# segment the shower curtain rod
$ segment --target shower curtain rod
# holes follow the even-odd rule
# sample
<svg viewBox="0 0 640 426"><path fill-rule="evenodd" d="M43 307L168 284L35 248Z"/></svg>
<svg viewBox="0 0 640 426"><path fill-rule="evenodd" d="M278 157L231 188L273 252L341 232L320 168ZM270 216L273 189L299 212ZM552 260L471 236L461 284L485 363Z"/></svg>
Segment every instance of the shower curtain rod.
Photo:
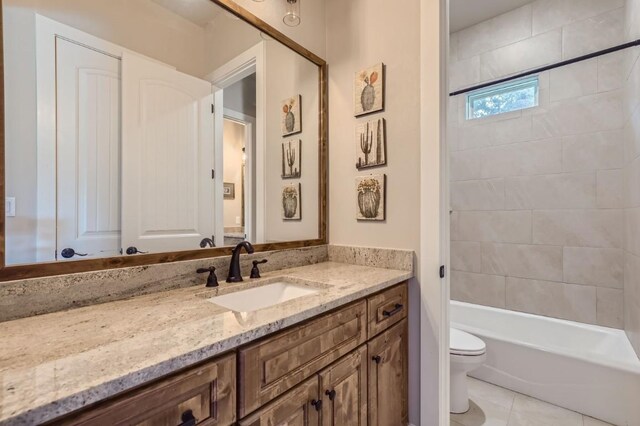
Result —
<svg viewBox="0 0 640 426"><path fill-rule="evenodd" d="M508 77L466 88L455 91L450 93L450 96L454 96L476 90L528 76L567 65L583 61L604 55L640 45L640 39L626 43L588 54L571 59L544 66L531 70Z"/></svg>

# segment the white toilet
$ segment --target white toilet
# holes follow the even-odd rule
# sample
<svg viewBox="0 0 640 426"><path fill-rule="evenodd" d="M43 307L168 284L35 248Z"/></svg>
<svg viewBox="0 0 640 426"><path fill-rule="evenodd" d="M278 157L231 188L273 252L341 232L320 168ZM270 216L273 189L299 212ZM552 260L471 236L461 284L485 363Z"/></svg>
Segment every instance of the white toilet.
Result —
<svg viewBox="0 0 640 426"><path fill-rule="evenodd" d="M467 373L479 367L486 360L486 345L481 339L466 332L454 328L450 328L450 409L451 413L463 413L469 410L469 402L467 386Z"/></svg>

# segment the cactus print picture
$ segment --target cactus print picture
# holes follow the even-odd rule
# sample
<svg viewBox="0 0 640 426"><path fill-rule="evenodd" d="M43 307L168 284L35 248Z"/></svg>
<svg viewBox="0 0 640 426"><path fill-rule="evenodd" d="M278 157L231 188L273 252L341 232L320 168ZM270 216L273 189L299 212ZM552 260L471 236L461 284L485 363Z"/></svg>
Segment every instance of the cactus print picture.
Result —
<svg viewBox="0 0 640 426"><path fill-rule="evenodd" d="M282 101L282 135L285 136L295 134L301 132L301 94Z"/></svg>
<svg viewBox="0 0 640 426"><path fill-rule="evenodd" d="M282 143L282 178L286 179L293 178L301 178L301 169L300 165L301 161L301 140L290 140L290 141Z"/></svg>
<svg viewBox="0 0 640 426"><path fill-rule="evenodd" d="M384 107L384 63L379 63L369 68L356 73L355 78L354 103L356 117L362 115L382 110Z"/></svg>
<svg viewBox="0 0 640 426"><path fill-rule="evenodd" d="M292 184L284 185L282 189L282 214L283 220L301 220L301 187L300 182L296 184Z"/></svg>
<svg viewBox="0 0 640 426"><path fill-rule="evenodd" d="M386 123L384 118L368 121L357 126L356 131L356 166L358 170L370 167L380 166L386 164L386 150L385 129Z"/></svg>
<svg viewBox="0 0 640 426"><path fill-rule="evenodd" d="M386 178L386 175L382 174L358 177L356 179L357 212L356 216L357 220L368 221L385 221Z"/></svg>

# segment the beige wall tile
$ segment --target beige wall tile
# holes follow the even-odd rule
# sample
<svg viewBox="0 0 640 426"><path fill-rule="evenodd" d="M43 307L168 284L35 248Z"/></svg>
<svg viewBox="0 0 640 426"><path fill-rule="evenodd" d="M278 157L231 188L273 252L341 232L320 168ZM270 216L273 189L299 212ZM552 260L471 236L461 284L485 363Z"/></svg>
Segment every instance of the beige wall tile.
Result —
<svg viewBox="0 0 640 426"><path fill-rule="evenodd" d="M481 54L480 61L480 75L481 81L485 81L494 79L559 61L562 56L562 41L561 30L558 29L547 32L510 45L487 52Z"/></svg>
<svg viewBox="0 0 640 426"><path fill-rule="evenodd" d="M640 258L628 252L625 255L625 276L624 299L624 318L625 330L636 352L640 356Z"/></svg>
<svg viewBox="0 0 640 426"><path fill-rule="evenodd" d="M624 10L622 7L563 27L562 35L563 49L563 59L569 59L617 45L622 43L624 39L624 31L623 27L624 17Z"/></svg>
<svg viewBox="0 0 640 426"><path fill-rule="evenodd" d="M563 247L536 245L482 243L482 271L487 274L502 275L513 277L537 279L552 281L562 281L563 273L562 269Z"/></svg>
<svg viewBox="0 0 640 426"><path fill-rule="evenodd" d="M491 178L533 174L560 173L562 166L562 145L560 139L550 139L540 141L520 143L480 149L451 152L451 177L452 181L461 180L484 179Z"/></svg>
<svg viewBox="0 0 640 426"><path fill-rule="evenodd" d="M623 125L623 97L621 91L611 91L549 104L542 112L532 116L532 130L534 138L546 138L621 129Z"/></svg>
<svg viewBox="0 0 640 426"><path fill-rule="evenodd" d="M534 244L545 244L564 245L581 247L622 248L624 243L624 211L619 209L603 209L601 210L542 210L533 212L533 233L532 238Z"/></svg>
<svg viewBox="0 0 640 426"><path fill-rule="evenodd" d="M621 51L605 55L597 58L598 66L598 91L601 92L619 89L623 87L626 79L625 72L625 67L628 51Z"/></svg>
<svg viewBox="0 0 640 426"><path fill-rule="evenodd" d="M624 135L622 130L614 130L612 131L568 136L564 138L562 142L563 148L563 171L569 172L576 171L589 171L607 169L615 169L622 168L624 164L624 150L623 139Z"/></svg>
<svg viewBox="0 0 640 426"><path fill-rule="evenodd" d="M450 187L451 205L452 209L457 210L503 210L505 206L505 186L504 179L500 178L498 179L464 181L452 182Z"/></svg>
<svg viewBox="0 0 640 426"><path fill-rule="evenodd" d="M637 256L640 256L640 208L626 209L625 221L626 229L625 250Z"/></svg>
<svg viewBox="0 0 640 426"><path fill-rule="evenodd" d="M580 62L551 70L550 73L550 99L552 102L596 93L598 84L598 64L597 60L591 60Z"/></svg>
<svg viewBox="0 0 640 426"><path fill-rule="evenodd" d="M596 208L596 175L594 171L585 173L557 174L549 175L527 176L511 177L506 180L506 209L560 209L583 208Z"/></svg>
<svg viewBox="0 0 640 426"><path fill-rule="evenodd" d="M517 113L512 118L499 120L490 120L485 118L467 121L466 125L460 127L460 149L468 149L507 144L527 141L532 139L532 121L531 117Z"/></svg>
<svg viewBox="0 0 640 426"><path fill-rule="evenodd" d="M553 282L512 278L507 278L506 289L506 307L509 309L553 317L590 323L596 323L596 287L567 284Z"/></svg>
<svg viewBox="0 0 640 426"><path fill-rule="evenodd" d="M601 287L608 287L622 289L624 281L624 272L623 253L621 249L608 249L576 247L564 247L563 252L563 282L587 285L593 285Z"/></svg>
<svg viewBox="0 0 640 426"><path fill-rule="evenodd" d="M624 207L624 174L622 169L614 169L610 170L599 170L597 173L597 208L613 208L615 209Z"/></svg>
<svg viewBox="0 0 640 426"><path fill-rule="evenodd" d="M466 59L450 63L449 70L449 85L450 91L454 91L463 88L477 84L480 80L480 56L475 56Z"/></svg>
<svg viewBox="0 0 640 426"><path fill-rule="evenodd" d="M531 243L531 224L532 216L530 211L459 211L457 215L456 229L452 230L451 237L453 241L479 241L496 242Z"/></svg>
<svg viewBox="0 0 640 426"><path fill-rule="evenodd" d="M636 207L640 207L640 156L629 162L624 170L624 184L621 186L624 188L625 196L625 207L635 208Z"/></svg>
<svg viewBox="0 0 640 426"><path fill-rule="evenodd" d="M624 328L623 307L624 302L623 297L624 297L623 290L619 289L601 288L597 288L597 305L596 309L597 317L597 324L603 326L617 328Z"/></svg>
<svg viewBox="0 0 640 426"><path fill-rule="evenodd" d="M457 34L459 41L459 48L458 53L460 58L466 58L491 50L511 44L530 37L532 29L531 5L526 5L521 7L460 31Z"/></svg>
<svg viewBox="0 0 640 426"><path fill-rule="evenodd" d="M451 241L450 254L451 270L481 273L481 242Z"/></svg>
<svg viewBox="0 0 640 426"><path fill-rule="evenodd" d="M505 277L456 271L451 271L451 298L454 300L478 304L503 308L505 307Z"/></svg>
<svg viewBox="0 0 640 426"><path fill-rule="evenodd" d="M532 3L533 25L533 34L537 34L581 20L601 14L610 10L619 8L624 6L624 0L537 0Z"/></svg>

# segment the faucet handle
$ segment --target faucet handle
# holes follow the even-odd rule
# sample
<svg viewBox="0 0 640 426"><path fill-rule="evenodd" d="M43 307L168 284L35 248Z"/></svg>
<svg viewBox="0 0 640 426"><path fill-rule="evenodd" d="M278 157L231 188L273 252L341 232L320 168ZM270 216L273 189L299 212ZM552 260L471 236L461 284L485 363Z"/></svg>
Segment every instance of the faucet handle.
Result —
<svg viewBox="0 0 640 426"><path fill-rule="evenodd" d="M206 287L216 287L218 286L218 282L217 277L215 273L216 268L212 266L213 267L203 268L199 268L196 272L200 274L209 272L209 275L207 279Z"/></svg>
<svg viewBox="0 0 640 426"><path fill-rule="evenodd" d="M252 261L253 265L253 267L251 271L250 278L261 278L259 268L258 270L258 265L267 263L269 261L266 259L264 259L260 261L253 260L255 261Z"/></svg>

